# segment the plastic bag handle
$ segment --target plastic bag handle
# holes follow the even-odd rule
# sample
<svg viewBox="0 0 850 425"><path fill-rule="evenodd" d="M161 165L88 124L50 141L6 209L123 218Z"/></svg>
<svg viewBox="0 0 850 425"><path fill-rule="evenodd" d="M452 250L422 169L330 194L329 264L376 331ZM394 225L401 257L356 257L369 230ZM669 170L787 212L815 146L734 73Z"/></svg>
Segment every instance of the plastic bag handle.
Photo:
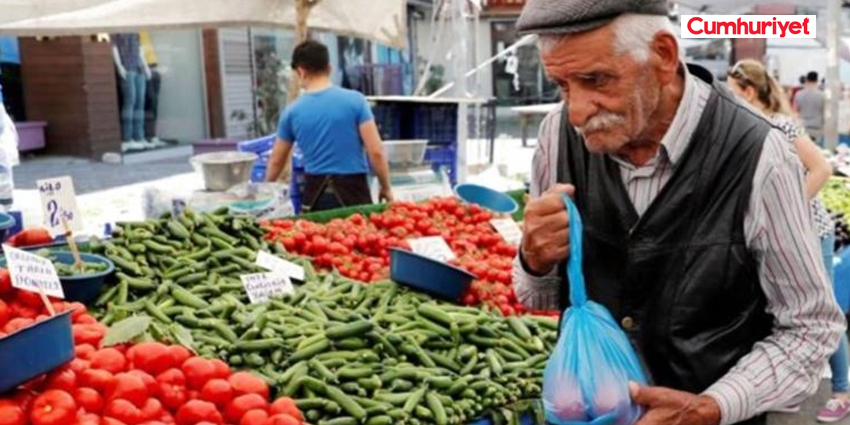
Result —
<svg viewBox="0 0 850 425"><path fill-rule="evenodd" d="M562 197L569 216L569 244L570 254L569 259L566 265L566 271L569 283L570 297L571 306L579 306L587 303L587 295L582 268L583 259L582 248L582 221L578 209L568 195L564 194Z"/></svg>

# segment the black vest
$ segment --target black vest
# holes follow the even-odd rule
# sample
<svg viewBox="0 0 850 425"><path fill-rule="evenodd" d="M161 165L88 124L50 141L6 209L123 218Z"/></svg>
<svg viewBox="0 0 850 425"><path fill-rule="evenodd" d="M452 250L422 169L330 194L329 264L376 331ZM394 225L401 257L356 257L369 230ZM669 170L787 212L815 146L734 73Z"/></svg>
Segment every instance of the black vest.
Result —
<svg viewBox="0 0 850 425"><path fill-rule="evenodd" d="M772 318L765 310L766 298L760 286L756 260L745 245L744 217L748 208L754 175L770 125L766 120L739 104L731 93L703 68L689 66L690 73L712 85L712 92L689 146L679 160L673 175L642 217L638 216L624 186L618 165L606 155L589 153L582 139L567 122L565 108L559 148L558 182L576 185L575 200L584 222L584 269L589 297L606 306L618 321L633 322L630 335L645 362L654 384L699 394L723 376L760 341L772 332ZM561 290L561 307L568 307L568 290ZM762 417L747 423L763 423Z"/></svg>

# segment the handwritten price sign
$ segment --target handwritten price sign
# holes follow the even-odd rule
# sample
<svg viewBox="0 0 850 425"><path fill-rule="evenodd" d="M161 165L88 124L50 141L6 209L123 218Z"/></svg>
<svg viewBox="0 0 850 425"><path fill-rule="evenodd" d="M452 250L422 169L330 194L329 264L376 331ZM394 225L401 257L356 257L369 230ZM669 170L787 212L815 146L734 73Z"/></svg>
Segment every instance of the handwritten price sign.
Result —
<svg viewBox="0 0 850 425"><path fill-rule="evenodd" d="M42 210L44 218L44 222L53 236L64 234L65 232L63 220L67 223L71 230L78 231L83 229L83 223L78 210L73 183L69 176L55 178L36 181L42 203Z"/></svg>
<svg viewBox="0 0 850 425"><path fill-rule="evenodd" d="M250 303L255 304L265 302L274 297L281 297L294 292L294 288L288 276L274 273L258 273L239 276L244 288L249 298Z"/></svg>
<svg viewBox="0 0 850 425"><path fill-rule="evenodd" d="M407 240L413 252L440 262L446 262L451 261L457 258L455 254L446 242L441 236L437 236L433 237L426 237Z"/></svg>
<svg viewBox="0 0 850 425"><path fill-rule="evenodd" d="M50 260L19 249L4 245L3 250L7 260L7 264L12 282L13 287L24 290L38 293L41 289L46 295L64 299L64 292L54 266Z"/></svg>

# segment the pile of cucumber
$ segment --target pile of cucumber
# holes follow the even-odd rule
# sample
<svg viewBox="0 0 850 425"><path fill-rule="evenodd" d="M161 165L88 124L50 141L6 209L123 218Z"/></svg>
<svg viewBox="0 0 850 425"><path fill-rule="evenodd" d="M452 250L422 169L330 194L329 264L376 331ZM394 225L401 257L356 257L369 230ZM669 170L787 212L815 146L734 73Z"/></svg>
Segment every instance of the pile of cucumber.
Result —
<svg viewBox="0 0 850 425"><path fill-rule="evenodd" d="M148 332L153 338L186 344L204 356L221 358L236 368L250 370L265 378L277 393L293 397L309 422L318 425L465 424L494 412L506 413L541 397L543 369L557 337L557 323L555 319L529 316L504 318L499 312L442 303L387 281L366 285L332 274L316 275L305 260L300 263L306 267L305 281L293 294L261 304L249 304L238 275L261 271L253 262L256 249L268 249L286 258L282 248L265 245L251 220L222 214L186 214L176 218L124 224L110 242L93 241L93 248L112 258L119 270L119 284L105 290L98 301L101 317L109 322L141 314L153 319Z"/></svg>

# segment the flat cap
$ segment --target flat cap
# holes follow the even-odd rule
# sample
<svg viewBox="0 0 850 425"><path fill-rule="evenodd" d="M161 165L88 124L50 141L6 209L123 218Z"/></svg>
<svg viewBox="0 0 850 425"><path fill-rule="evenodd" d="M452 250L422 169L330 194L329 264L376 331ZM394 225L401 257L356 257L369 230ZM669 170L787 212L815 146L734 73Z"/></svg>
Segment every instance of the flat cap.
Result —
<svg viewBox="0 0 850 425"><path fill-rule="evenodd" d="M667 0L527 0L517 24L517 30L521 35L532 34L569 34L587 31L600 27L610 22L620 15L630 13L656 15L668 15Z"/></svg>

